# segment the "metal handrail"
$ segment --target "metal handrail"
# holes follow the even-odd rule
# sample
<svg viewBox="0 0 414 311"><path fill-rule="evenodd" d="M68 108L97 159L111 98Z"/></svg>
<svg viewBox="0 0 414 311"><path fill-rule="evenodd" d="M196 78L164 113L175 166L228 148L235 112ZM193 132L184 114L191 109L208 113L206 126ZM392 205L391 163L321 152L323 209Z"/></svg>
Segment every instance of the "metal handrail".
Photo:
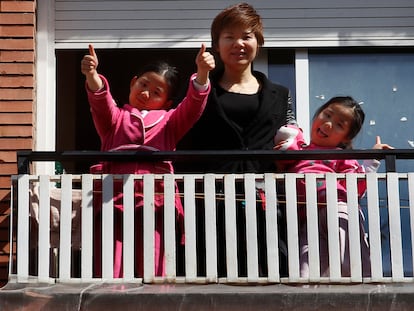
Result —
<svg viewBox="0 0 414 311"><path fill-rule="evenodd" d="M77 161L81 162L90 161L114 161L127 162L132 160L137 161L149 161L147 162L168 161L178 162L185 161L205 161L230 160L287 160L316 159L372 159L385 160L385 166L386 172L396 172L396 160L405 159L414 159L414 149L393 149L387 150L369 149L365 150L302 150L298 151L254 150L206 150L154 151L118 151L114 152L106 151L37 151L25 150L17 152L18 174L25 174L29 173L29 167L30 163L38 161Z"/></svg>

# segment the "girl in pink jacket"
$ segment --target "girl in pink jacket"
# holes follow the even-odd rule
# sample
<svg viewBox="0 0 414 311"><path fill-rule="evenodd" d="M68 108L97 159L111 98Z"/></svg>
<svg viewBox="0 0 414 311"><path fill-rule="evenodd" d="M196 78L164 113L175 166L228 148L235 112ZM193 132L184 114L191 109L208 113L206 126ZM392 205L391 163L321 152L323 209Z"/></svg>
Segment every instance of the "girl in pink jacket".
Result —
<svg viewBox="0 0 414 311"><path fill-rule="evenodd" d="M130 83L129 103L121 107L117 106L111 94L109 84L105 77L97 73L98 58L92 45L89 46L89 55L85 55L81 62L81 72L86 76L86 89L94 123L101 141L101 151L134 150L155 150L170 151L175 150L177 143L198 119L203 112L210 89L209 73L215 66L214 59L203 43L200 50L196 57L197 73L191 77L188 90L185 98L175 109L171 108L173 102L170 95L176 86L177 74L175 68L164 63L153 64L144 68L141 75L133 77ZM170 162L104 162L90 168L92 173L129 174L139 174L152 173L156 174L173 173L173 168ZM155 248L155 275L164 275L164 259L162 243L163 237L163 182L157 182L155 186L155 194L154 203L156 215ZM122 198L122 184L115 182L114 189L115 223L114 268L114 277L122 277L122 213L123 209ZM143 271L142 242L142 213L143 199L142 182L135 181L136 231L136 271L140 277ZM100 277L101 271L100 238L101 234L99 220L95 229L97 247L94 255L95 275ZM183 210L180 198L176 196L176 210L178 222L182 222ZM102 205L101 198L93 202L99 216Z"/></svg>
<svg viewBox="0 0 414 311"><path fill-rule="evenodd" d="M318 150L341 149L352 149L352 140L359 132L363 124L365 115L359 104L350 96L332 98L318 109L314 115L311 130L311 142L307 145L304 140L301 129L294 126L281 127L275 137L275 150ZM381 162L375 160L365 160L362 166L357 160L351 159L330 160L323 159L319 160L308 160L278 161L277 165L281 171L293 173L355 173L376 172ZM338 216L340 227L339 238L340 244L342 276L350 276L350 264L348 240L348 226L347 193L345 181L338 179L337 186L338 204ZM328 241L326 214L326 183L320 179L317 183L317 194L319 218L319 240L321 276L329 276ZM309 277L307 232L306 225L306 214L304 202L306 202L306 192L304 179L299 179L297 183L297 194L300 229L299 235L300 253L300 273L302 277ZM362 267L364 276L370 276L370 268L369 249L363 225L363 215L360 209L360 226ZM378 137L373 149L392 149L389 145L381 143L380 138ZM361 180L358 184L358 193L361 198L366 190L366 183Z"/></svg>

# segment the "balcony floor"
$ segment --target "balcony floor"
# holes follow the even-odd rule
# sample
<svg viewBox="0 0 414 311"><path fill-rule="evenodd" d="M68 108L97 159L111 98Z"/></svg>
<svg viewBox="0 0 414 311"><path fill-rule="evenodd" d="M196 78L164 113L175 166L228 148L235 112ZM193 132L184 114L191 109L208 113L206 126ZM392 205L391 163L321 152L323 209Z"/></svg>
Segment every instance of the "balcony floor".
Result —
<svg viewBox="0 0 414 311"><path fill-rule="evenodd" d="M414 310L414 283L394 284L324 285L307 285L299 286L285 285L241 286L217 284L210 285L168 284L152 285L130 284L108 284L104 283L84 284L23 284L9 283L0 290L0 310L4 311L27 310L86 310L90 311L99 310L181 310L276 310L333 310L337 311L346 310Z"/></svg>

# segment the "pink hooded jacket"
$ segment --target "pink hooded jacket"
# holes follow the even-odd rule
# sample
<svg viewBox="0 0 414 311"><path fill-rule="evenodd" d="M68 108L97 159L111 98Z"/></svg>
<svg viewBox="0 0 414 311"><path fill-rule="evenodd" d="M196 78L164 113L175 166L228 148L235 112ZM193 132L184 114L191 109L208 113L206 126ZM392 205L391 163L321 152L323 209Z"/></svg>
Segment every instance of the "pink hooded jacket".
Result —
<svg viewBox="0 0 414 311"><path fill-rule="evenodd" d="M292 173L357 173L374 172L378 170L380 162L376 160L365 160L362 166L356 159L341 159L337 160L319 159L314 160L302 160L286 162L285 171ZM324 147L313 144L306 145L301 128L289 125L280 128L276 135L274 140L276 144L282 140L286 141L281 148L281 150L332 150L341 148ZM343 202L347 201L346 181L338 179L337 183L338 195L338 201ZM325 181L317 181L317 187L318 203L326 203L326 186ZM297 185L298 202L304 202L306 192L304 179L299 179ZM358 192L360 199L366 191L366 182L359 179L358 186Z"/></svg>
<svg viewBox="0 0 414 311"><path fill-rule="evenodd" d="M90 91L86 85L88 98L94 123L101 141L101 151L137 150L154 150L171 151L175 150L177 143L199 118L204 110L210 89L210 84L205 91L198 91L194 86L193 80L196 75L192 76L186 96L176 109L162 110L141 111L127 104L121 108L117 106L110 92L108 81L101 75L104 86L101 90L94 92ZM151 173L158 174L173 173L173 166L169 161L159 162L134 162L104 162L91 167L91 173L128 174L142 174ZM156 218L154 254L155 270L155 275L164 275L165 271L164 252L162 245L163 227L164 185L162 181L156 179L155 184L154 207L156 212L160 212ZM122 231L121 226L116 226L114 234L114 277L122 277L123 273L122 262ZM122 181L117 180L114 184L114 194L113 201L116 212L115 217L119 218L123 210L123 204ZM141 230L136 230L136 270L141 277L143 268L142 235ZM184 243L183 218L183 208L176 185L175 205L177 221L181 232L181 243ZM143 205L143 183L140 179L134 182L135 208L140 209ZM94 202L95 212L99 213L102 203L101 182L95 182L94 189ZM100 242L96 240L94 252L94 263L97 276L101 273L100 260L101 262ZM139 224L143 221L139 213L135 213ZM98 221L96 238L100 237L100 229Z"/></svg>
<svg viewBox="0 0 414 311"><path fill-rule="evenodd" d="M204 91L198 91L193 84L194 74L191 78L186 96L176 109L140 111L126 103L122 108L117 106L111 94L108 82L105 77L101 75L104 87L96 92L91 91L86 87L92 115L95 126L101 141L101 151L138 150L171 151L175 150L177 143L199 118L204 110L209 92L210 86ZM105 162L91 167L91 173L134 174L143 174L148 173L161 174L174 172L171 162ZM157 182L156 187L155 208L163 207L163 186L162 182ZM142 206L142 182L135 182L136 206ZM121 193L115 193L114 206L119 209L123 210ZM183 213L181 202L178 197L176 201L176 207L179 215Z"/></svg>

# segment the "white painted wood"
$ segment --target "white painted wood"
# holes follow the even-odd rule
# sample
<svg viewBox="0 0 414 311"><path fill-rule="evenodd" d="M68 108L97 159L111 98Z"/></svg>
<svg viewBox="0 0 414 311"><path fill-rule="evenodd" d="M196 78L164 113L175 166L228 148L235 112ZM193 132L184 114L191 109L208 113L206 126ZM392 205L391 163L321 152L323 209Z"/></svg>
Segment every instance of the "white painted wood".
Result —
<svg viewBox="0 0 414 311"><path fill-rule="evenodd" d="M379 206L378 181L378 177L376 173L367 173L366 177L367 181L367 201L368 211L369 235L370 247L371 269L371 281L376 282L382 280L383 276L382 254L381 247L381 234Z"/></svg>
<svg viewBox="0 0 414 311"><path fill-rule="evenodd" d="M393 281L397 282L402 280L404 276L403 269L402 246L401 228L400 209L399 186L397 173L387 173L387 191L388 203L389 219L390 239L391 261L392 271L392 275Z"/></svg>
<svg viewBox="0 0 414 311"><path fill-rule="evenodd" d="M409 200L410 218L410 222L411 242L411 257L414 258L414 173L408 173L408 186ZM414 259L412 262L413 268L413 272L414 270Z"/></svg>
<svg viewBox="0 0 414 311"><path fill-rule="evenodd" d="M320 278L320 269L319 240L318 217L318 210L316 186L316 174L305 174L306 190L306 211L307 231L308 245L309 277L309 281L318 281Z"/></svg>
<svg viewBox="0 0 414 311"><path fill-rule="evenodd" d="M382 174L370 173L366 174L368 213L372 268L372 278L362 278L362 267L360 261L358 199L357 181L363 174L326 174L328 202L328 232L333 232L329 241L330 261L330 279L319 278L316 193L317 178L325 176L321 174L268 174L224 175L225 195L226 245L228 277L219 281L244 284L262 282L269 283L280 282L277 233L277 215L276 178L285 178L289 259L289 277L281 281L291 283L308 282L299 276L299 261L296 186L296 178L306 178L307 212L310 264L310 282L390 282L397 283L410 281L413 277L405 277L403 268L399 183L405 180L408 184L410 216L412 221L414 173L403 174L393 173ZM133 205L134 179L144 178L144 282L151 283L162 281L176 282L175 267L175 212L174 203L176 178L184 178L186 242L186 271L185 282L217 282L217 267L215 210L216 206L215 189L216 178L223 178L223 175L163 175L103 175L103 210L108 209L103 216L104 228L109 234L102 233L104 239L109 240L108 245L103 242L103 253L111 258L103 258L103 277L94 279L92 275L93 267L93 219L92 190L93 178L100 182L102 176L86 174L78 177L61 175L60 251L58 282L84 282L99 281L118 282L112 277L113 237L112 227L113 211L109 211L113 194L111 188L113 180L123 177L125 199L124 203L125 239L124 260L124 280L134 281L133 241L134 235ZM50 183L56 182L56 176L41 175L37 176L22 175L17 177L18 197L17 240L17 282L49 282L54 280L49 276L50 224ZM163 277L154 278L154 180L164 177L166 199L165 216L171 220L165 227L166 257L174 256L166 261L169 272ZM337 213L336 179L346 177L348 196L349 232L351 261L351 278L340 277ZM72 183L82 177L82 236L81 279L71 278L71 255ZM195 198L195 181L204 179L206 214L206 254L207 278L197 277ZM244 198L238 198L246 201L248 277L239 277L237 266L236 196L235 182L244 179L246 194ZM266 221L269 274L267 280L258 276L257 243L255 216L256 208L256 188L263 184L266 195ZM29 261L37 259L29 257L29 191L31 180L39 183L39 239L38 276L29 276ZM386 181L388 199L392 278L383 276L378 186Z"/></svg>
<svg viewBox="0 0 414 311"><path fill-rule="evenodd" d="M329 249L329 274L330 280L335 282L340 280L341 276L341 262L339 241L338 237L339 233L338 210L337 187L337 177L335 173L326 173L326 180L327 214L328 247Z"/></svg>
<svg viewBox="0 0 414 311"><path fill-rule="evenodd" d="M295 55L295 69L296 97L296 119L300 127L302 128L305 141L310 142L310 116L309 105L310 101L309 94L309 66L308 51L304 49L297 49Z"/></svg>
<svg viewBox="0 0 414 311"><path fill-rule="evenodd" d="M175 197L175 180L174 175L170 174L163 175L164 185L164 195L165 193L164 202L164 250L166 269L166 275L167 279L171 280L175 279L176 275L176 220Z"/></svg>
<svg viewBox="0 0 414 311"><path fill-rule="evenodd" d="M287 227L288 258L289 281L294 282L298 282L300 277L299 264L299 253L298 226L297 201L296 183L296 179L302 177L303 179L303 175L295 174L286 174L285 177L286 205L286 217L288 226Z"/></svg>
<svg viewBox="0 0 414 311"><path fill-rule="evenodd" d="M247 275L248 281L254 282L258 281L259 274L258 265L258 253L257 230L256 201L256 195L255 178L254 174L244 174L245 198L245 204L246 226L246 238L247 260Z"/></svg>
<svg viewBox="0 0 414 311"><path fill-rule="evenodd" d="M197 273L197 255L196 248L196 228L195 221L196 223L195 210L195 178L190 175L184 175L184 211L185 209L184 218L185 232L186 236L185 253L185 262L186 280L190 282L196 281Z"/></svg>
<svg viewBox="0 0 414 311"><path fill-rule="evenodd" d="M144 186L143 193L144 197L143 216L143 255L144 253L143 281L149 283L154 280L155 264L154 257L155 239L154 241L155 224L154 201L154 183L155 179L154 175L150 174L144 174L143 177L143 182Z"/></svg>
<svg viewBox="0 0 414 311"><path fill-rule="evenodd" d="M357 174L348 173L350 174L346 174L346 178L347 200L349 237L350 259L351 276L351 280L355 282L362 282L362 267L361 258L360 235L359 210L358 194L357 181L358 183Z"/></svg>
<svg viewBox="0 0 414 311"><path fill-rule="evenodd" d="M235 2L214 0L206 1L113 1L62 1L56 0L54 14L56 18L55 26L56 43L59 48L79 48L90 42L101 48L119 48L132 47L139 48L152 47L161 48L184 47L199 47L201 42L209 42L211 22L221 10ZM310 0L309 1L297 0L288 2L280 0L272 1L253 0L248 2L254 6L263 19L266 47L296 47L339 46L412 45L414 40L413 18L414 14L414 4L408 0L397 0L390 3L383 0L374 2Z"/></svg>
<svg viewBox="0 0 414 311"><path fill-rule="evenodd" d="M135 242L135 233L134 235L135 230L139 228L135 223L135 219L134 215L135 211L134 194L134 175L128 174L123 176L123 209L124 207L123 216L123 249L122 247L123 255L123 278L126 282L134 279L135 262Z"/></svg>
<svg viewBox="0 0 414 311"><path fill-rule="evenodd" d="M102 235L101 233L102 241L102 279L113 279L114 253L114 213L113 196L114 194L113 189L114 179L113 175L109 174L103 174L102 179Z"/></svg>
<svg viewBox="0 0 414 311"><path fill-rule="evenodd" d="M89 174L82 174L82 202L81 204L82 208L81 215L82 213L81 236L82 251L81 254L81 276L82 280L88 280L92 279L93 265L93 175Z"/></svg>
<svg viewBox="0 0 414 311"><path fill-rule="evenodd" d="M16 254L18 259L17 262L17 281L24 283L28 281L29 271L29 203L29 175L19 175L17 180L18 194L17 225L17 249Z"/></svg>
<svg viewBox="0 0 414 311"><path fill-rule="evenodd" d="M268 282L280 282L279 264L280 265L279 251L278 228L278 219L277 215L278 211L278 203L276 194L277 190L275 181L274 177L272 173L266 173L264 176L265 185L266 209L266 233L267 251L268 273Z"/></svg>
<svg viewBox="0 0 414 311"><path fill-rule="evenodd" d="M38 278L40 282L49 282L50 257L50 185L49 176L45 175L40 175L39 178L39 236L38 247Z"/></svg>
<svg viewBox="0 0 414 311"><path fill-rule="evenodd" d="M56 108L55 101L56 95L55 48L54 44L55 40L55 23L54 25L55 4L55 0L45 0L37 2L36 35L36 81L42 86L36 87L36 102L42 104L37 107L37 113L34 115L36 124L35 137L34 141L35 143L34 150L43 151L55 151L56 129ZM41 162L34 162L34 174L45 174L54 175L54 162Z"/></svg>
<svg viewBox="0 0 414 311"><path fill-rule="evenodd" d="M205 213L206 247L206 275L207 281L214 282L218 279L217 261L217 234L216 211L216 190L215 183L216 179L214 174L206 174L204 178L204 193Z"/></svg>
<svg viewBox="0 0 414 311"><path fill-rule="evenodd" d="M64 282L70 280L71 276L71 253L72 221L72 174L65 174L60 176L61 178L61 198L60 221L60 233L59 266L59 280Z"/></svg>
<svg viewBox="0 0 414 311"><path fill-rule="evenodd" d="M226 245L227 276L227 280L230 282L236 281L238 277L237 243L236 220L236 203L235 180L235 174L229 174L224 177L225 204L225 223Z"/></svg>

